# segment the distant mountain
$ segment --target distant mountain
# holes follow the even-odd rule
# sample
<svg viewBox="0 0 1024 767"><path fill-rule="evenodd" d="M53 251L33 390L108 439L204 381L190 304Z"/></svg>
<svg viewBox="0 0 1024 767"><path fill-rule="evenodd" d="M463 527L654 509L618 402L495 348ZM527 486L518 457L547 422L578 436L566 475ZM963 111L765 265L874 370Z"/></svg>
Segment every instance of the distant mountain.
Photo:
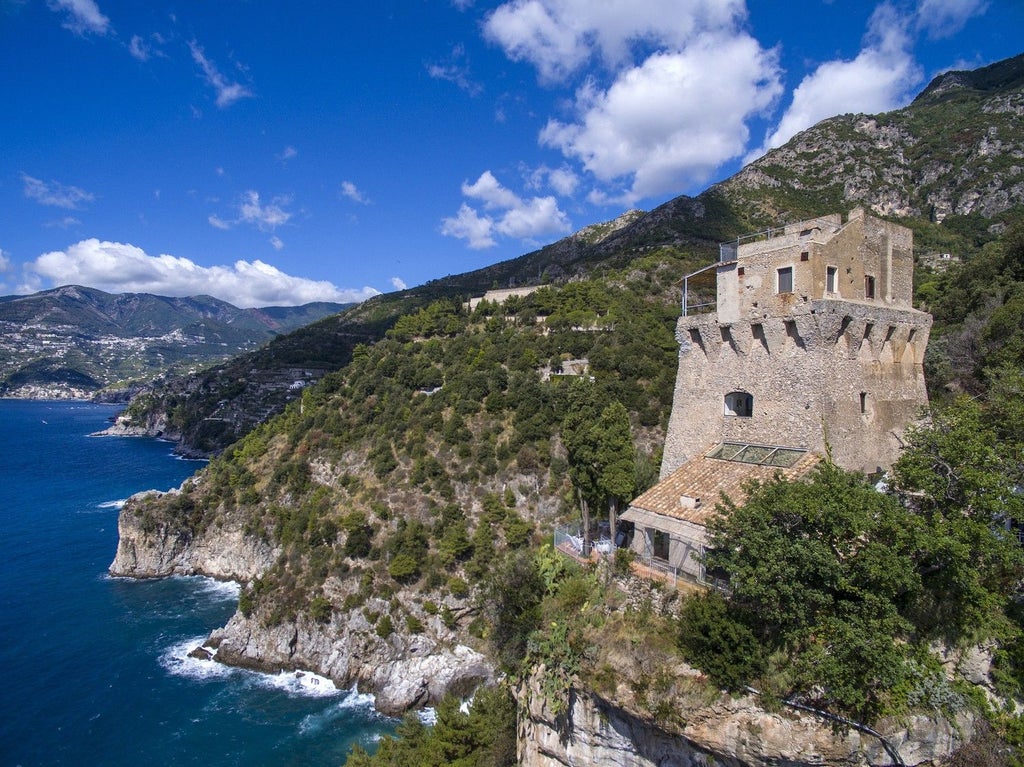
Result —
<svg viewBox="0 0 1024 767"><path fill-rule="evenodd" d="M947 72L935 78L906 108L878 115L848 114L828 119L795 136L787 144L766 154L705 194L720 194L749 230L861 204L884 216L942 222L950 217L971 217L999 222L1007 212L1024 206L1024 54L977 70Z"/></svg>
<svg viewBox="0 0 1024 767"><path fill-rule="evenodd" d="M0 397L88 397L107 387L122 387L148 381L160 375L184 373L259 346L279 334L289 332L313 321L349 307L344 304L316 303L303 306L242 309L210 296L176 297L128 293L115 295L91 288L68 285L26 296L0 296Z"/></svg>
<svg viewBox="0 0 1024 767"><path fill-rule="evenodd" d="M679 263L707 262L717 256L717 244L768 227L861 206L913 227L918 251L969 252L990 239L1013 217L1024 213L1024 59L1023 55L976 70L940 74L908 107L879 115L842 115L821 122L696 197L680 196L648 212L631 211L608 223L595 225L526 255L463 274L444 277L412 289L379 296L202 374L166 381L132 409L136 425L175 423L171 435L181 440L185 449L203 452L219 450L283 406L289 373L303 365L326 371L347 365L357 344L379 340L401 315L413 312L442 297L458 302L492 288L564 281L617 269L651 270L673 258Z"/></svg>

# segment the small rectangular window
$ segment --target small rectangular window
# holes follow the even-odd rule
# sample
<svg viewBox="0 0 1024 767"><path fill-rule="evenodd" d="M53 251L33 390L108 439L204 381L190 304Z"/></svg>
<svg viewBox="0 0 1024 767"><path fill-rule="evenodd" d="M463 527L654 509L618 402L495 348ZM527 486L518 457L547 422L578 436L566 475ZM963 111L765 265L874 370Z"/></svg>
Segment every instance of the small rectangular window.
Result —
<svg viewBox="0 0 1024 767"><path fill-rule="evenodd" d="M800 255L800 261L803 262L807 262L809 259L809 252L807 251L803 251Z"/></svg>
<svg viewBox="0 0 1024 767"><path fill-rule="evenodd" d="M865 275L865 299L873 299L875 296L875 278L871 275Z"/></svg>
<svg viewBox="0 0 1024 767"><path fill-rule="evenodd" d="M662 560L668 560L670 552L670 536L665 532L655 528L648 528L649 533L652 546L652 553L654 558Z"/></svg>
<svg viewBox="0 0 1024 767"><path fill-rule="evenodd" d="M744 276L745 272L745 268L743 267L738 267L737 272L738 276Z"/></svg>
<svg viewBox="0 0 1024 767"><path fill-rule="evenodd" d="M793 293L793 271L792 267L778 268L778 293Z"/></svg>
<svg viewBox="0 0 1024 767"><path fill-rule="evenodd" d="M837 267L833 266L827 266L826 271L826 292L831 293L836 293L836 287Z"/></svg>

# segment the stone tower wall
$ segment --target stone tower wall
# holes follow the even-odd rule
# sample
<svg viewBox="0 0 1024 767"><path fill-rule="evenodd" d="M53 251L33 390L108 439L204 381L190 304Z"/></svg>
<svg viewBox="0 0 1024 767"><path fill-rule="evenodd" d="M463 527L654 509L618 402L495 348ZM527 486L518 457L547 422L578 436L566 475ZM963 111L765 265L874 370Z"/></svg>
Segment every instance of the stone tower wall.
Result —
<svg viewBox="0 0 1024 767"><path fill-rule="evenodd" d="M676 334L680 347L679 366L661 473L662 478L711 445L723 440L806 448L831 457L841 467L868 472L888 468L897 457L905 427L919 418L927 402L922 363L931 324L930 315L911 309L912 234L906 229L854 211L845 227L806 232L796 227L770 242L741 247L738 261L718 267L718 313L679 318ZM750 416L730 415L724 399L731 392L747 393L754 399ZM779 295L776 282L776 269L793 264L794 291ZM825 291L825 267L834 266L840 279L835 292ZM875 275L875 299L864 297L864 274Z"/></svg>

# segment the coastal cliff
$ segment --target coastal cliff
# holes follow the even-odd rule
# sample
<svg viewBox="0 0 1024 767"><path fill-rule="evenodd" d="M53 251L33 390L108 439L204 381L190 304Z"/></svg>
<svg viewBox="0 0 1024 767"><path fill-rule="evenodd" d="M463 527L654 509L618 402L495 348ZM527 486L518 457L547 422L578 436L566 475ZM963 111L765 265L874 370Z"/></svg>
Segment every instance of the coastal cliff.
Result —
<svg viewBox="0 0 1024 767"><path fill-rule="evenodd" d="M518 697L523 711L518 724L519 764L523 767L580 767L597 764L618 767L764 767L771 765L831 765L839 767L893 764L893 760L878 738L850 729L841 729L815 716L787 710L772 713L758 706L753 696L733 697L723 694L718 699L682 714L685 718L674 723L651 718L593 693L573 689L566 712L555 714L543 693L539 672L520 688ZM954 720L913 715L878 723L879 731L898 751L907 766L939 764L973 737L974 717L963 712Z"/></svg>
<svg viewBox="0 0 1024 767"><path fill-rule="evenodd" d="M386 633L378 629L380 616L391 614L392 602L372 598L360 609L334 614L327 620L318 620L301 611L280 622L254 614L247 617L240 609L223 628L215 630L198 653L217 662L264 672L309 671L331 679L340 690L357 686L359 690L374 693L377 710L390 715L436 703L447 693L467 696L479 685L494 682L494 668L483 655L458 641L458 635L446 627L441 619L420 613L420 633L397 630ZM185 495L180 491L165 493L150 491L132 496L122 510L118 520L119 539L117 552L109 570L114 577L155 578L173 575L199 575L250 584L274 566L281 549L246 531L240 514L219 514L219 523L197 529L185 518L158 511L170 504L181 504ZM333 579L327 586L339 593L352 594L356 589L350 579Z"/></svg>
<svg viewBox="0 0 1024 767"><path fill-rule="evenodd" d="M116 555L108 571L114 576L138 578L156 578L174 575L203 575L222 580L248 582L267 570L274 562L278 552L266 542L245 534L241 520L236 517L225 517L222 524L199 531L178 518L153 512L156 502L167 498L181 499L181 491L175 490L168 493L149 491L133 495L122 509L118 519L119 540Z"/></svg>

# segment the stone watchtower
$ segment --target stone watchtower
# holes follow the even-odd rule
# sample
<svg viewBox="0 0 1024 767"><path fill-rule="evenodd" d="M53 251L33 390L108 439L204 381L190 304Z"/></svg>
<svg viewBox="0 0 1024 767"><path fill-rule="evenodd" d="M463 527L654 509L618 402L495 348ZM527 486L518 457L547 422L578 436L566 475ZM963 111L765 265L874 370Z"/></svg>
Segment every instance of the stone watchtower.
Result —
<svg viewBox="0 0 1024 767"><path fill-rule="evenodd" d="M683 311L675 332L680 346L679 366L661 473L663 478L714 444L728 442L800 448L831 457L841 467L870 473L890 466L897 456L904 428L919 417L927 402L922 364L932 317L912 308L912 231L854 209L845 222L836 214L745 237L721 246L719 262L684 278Z"/></svg>

